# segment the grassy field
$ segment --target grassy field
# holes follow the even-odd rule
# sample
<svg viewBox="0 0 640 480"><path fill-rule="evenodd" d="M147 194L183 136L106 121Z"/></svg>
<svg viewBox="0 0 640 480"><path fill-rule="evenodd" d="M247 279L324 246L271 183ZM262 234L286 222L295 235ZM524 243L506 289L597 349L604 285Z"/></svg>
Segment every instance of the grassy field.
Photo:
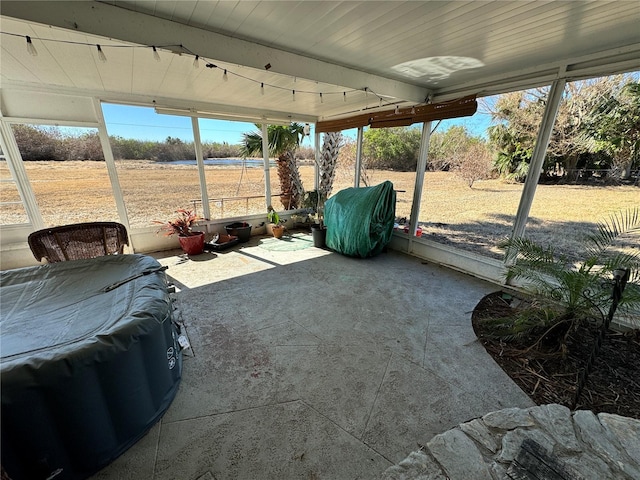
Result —
<svg viewBox="0 0 640 480"><path fill-rule="evenodd" d="M500 253L495 246L500 239L509 235L518 206L523 186L495 180L477 181L471 189L464 182L448 172L426 172L420 217L425 236L466 249L500 258ZM605 219L612 213L625 209L640 206L640 187L627 186L538 185L526 233L537 241L556 245L558 249L568 254L576 251L577 243L596 221ZM53 225L95 220L118 220L107 169L103 162L24 162L46 225ZM153 220L165 220L172 217L175 208L196 208L201 212L201 205L191 202L201 196L196 166L159 164L142 161L117 161L117 171L132 227L153 226ZM234 217L265 211L263 180L265 172L260 168L205 166L212 218ZM396 216L409 218L416 174L406 172L370 171L367 175L371 185L390 179L397 191ZM26 220L17 207L3 206L0 217L3 224L21 223ZM334 192L353 185L353 171L341 168L336 175ZM313 167L307 164L299 169L306 189L313 189ZM0 201L16 201L16 192L3 182ZM272 168L270 172L272 193L279 193L276 171ZM0 162L0 179L11 179L5 162ZM248 200L229 200L230 197L260 197ZM274 196L274 207L281 208L278 199Z"/></svg>

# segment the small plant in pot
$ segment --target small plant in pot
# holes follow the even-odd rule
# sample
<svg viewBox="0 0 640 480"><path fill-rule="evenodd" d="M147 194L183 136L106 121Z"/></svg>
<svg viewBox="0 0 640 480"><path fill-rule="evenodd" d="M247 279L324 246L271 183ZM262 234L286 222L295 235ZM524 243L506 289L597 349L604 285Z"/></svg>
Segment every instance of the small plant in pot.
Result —
<svg viewBox="0 0 640 480"><path fill-rule="evenodd" d="M273 208L272 206L269 206L267 216L274 238L280 238L283 236L285 228L283 224L285 221L281 220L277 212Z"/></svg>
<svg viewBox="0 0 640 480"><path fill-rule="evenodd" d="M190 255L197 255L203 253L205 236L204 232L193 231L193 227L201 217L197 216L195 212L183 209L179 209L175 212L180 215L174 219L165 222L159 221L154 222L162 225L160 231L164 231L166 236L177 235L182 249L186 253Z"/></svg>

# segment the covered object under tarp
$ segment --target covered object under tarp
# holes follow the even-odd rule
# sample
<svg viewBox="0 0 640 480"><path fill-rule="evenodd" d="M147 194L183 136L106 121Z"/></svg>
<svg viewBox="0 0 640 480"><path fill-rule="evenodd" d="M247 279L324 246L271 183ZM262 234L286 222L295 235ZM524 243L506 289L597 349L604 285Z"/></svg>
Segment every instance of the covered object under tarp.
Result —
<svg viewBox="0 0 640 480"><path fill-rule="evenodd" d="M395 217L395 211L396 195L391 181L386 181L376 186L356 188L348 188L340 191L326 201L324 219L327 228L326 237L326 245L333 250L344 255L360 257L368 257L376 255L388 244L392 236Z"/></svg>
<svg viewBox="0 0 640 480"><path fill-rule="evenodd" d="M1 272L0 281L2 304L0 347L2 465L13 480L54 478L58 480L86 478L113 460L144 435L166 410L177 392L182 364L164 270L154 258L140 255L115 255L86 260L77 260Z"/></svg>

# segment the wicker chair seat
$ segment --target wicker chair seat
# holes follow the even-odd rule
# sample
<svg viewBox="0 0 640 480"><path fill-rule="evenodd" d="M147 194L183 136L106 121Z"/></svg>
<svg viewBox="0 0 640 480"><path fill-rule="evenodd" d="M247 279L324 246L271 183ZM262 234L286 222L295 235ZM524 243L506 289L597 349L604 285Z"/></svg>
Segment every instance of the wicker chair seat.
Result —
<svg viewBox="0 0 640 480"><path fill-rule="evenodd" d="M40 262L43 258L52 263L71 260L92 258L105 255L122 254L124 250L124 246L130 244L125 226L116 222L88 222L48 228L34 232L28 236L28 243L35 258Z"/></svg>

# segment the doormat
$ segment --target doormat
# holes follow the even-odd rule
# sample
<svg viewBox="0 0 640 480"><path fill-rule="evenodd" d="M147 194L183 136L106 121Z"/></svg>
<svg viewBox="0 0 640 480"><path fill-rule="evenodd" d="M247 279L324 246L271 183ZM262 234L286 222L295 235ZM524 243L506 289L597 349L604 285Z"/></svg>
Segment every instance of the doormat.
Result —
<svg viewBox="0 0 640 480"><path fill-rule="evenodd" d="M313 239L310 234L302 233L295 233L290 235L286 234L281 239L271 238L267 238L260 241L260 247L266 250L273 251L291 251L302 250L313 246Z"/></svg>

